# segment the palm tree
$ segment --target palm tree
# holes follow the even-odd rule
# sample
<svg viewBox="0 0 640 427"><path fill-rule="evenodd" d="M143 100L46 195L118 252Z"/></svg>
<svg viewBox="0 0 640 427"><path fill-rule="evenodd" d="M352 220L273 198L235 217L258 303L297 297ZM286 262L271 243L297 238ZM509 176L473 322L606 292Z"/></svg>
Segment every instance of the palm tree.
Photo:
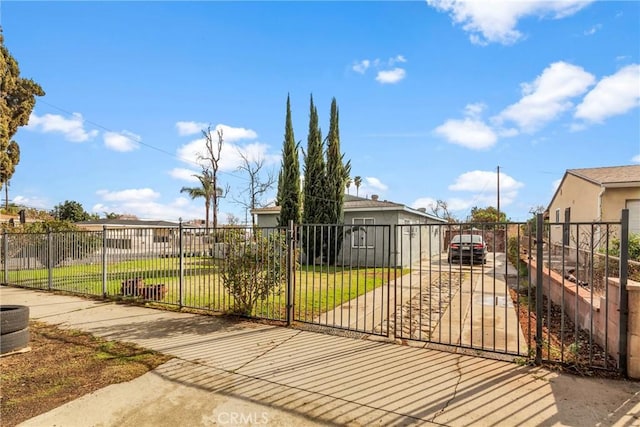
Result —
<svg viewBox="0 0 640 427"><path fill-rule="evenodd" d="M356 188L356 196L359 196L359 187L361 186L362 182L362 177L360 176L356 176L354 179L354 184Z"/></svg>
<svg viewBox="0 0 640 427"><path fill-rule="evenodd" d="M214 188L210 172L205 169L201 175L195 174L194 176L200 181L201 185L200 187L182 187L180 191L182 193L187 193L191 199L195 199L201 197L205 199L205 231L208 235L209 227L210 208L214 196L213 194Z"/></svg>
<svg viewBox="0 0 640 427"><path fill-rule="evenodd" d="M352 183L352 179L349 177L347 177L346 182L346 186L347 194L349 194L349 190Z"/></svg>

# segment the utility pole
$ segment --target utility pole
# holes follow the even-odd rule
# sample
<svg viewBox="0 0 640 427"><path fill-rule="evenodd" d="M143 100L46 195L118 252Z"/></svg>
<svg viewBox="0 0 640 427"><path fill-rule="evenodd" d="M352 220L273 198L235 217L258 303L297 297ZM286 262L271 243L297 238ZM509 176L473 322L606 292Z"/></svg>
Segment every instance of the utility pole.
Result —
<svg viewBox="0 0 640 427"><path fill-rule="evenodd" d="M497 221L500 222L500 173L500 166L497 166Z"/></svg>

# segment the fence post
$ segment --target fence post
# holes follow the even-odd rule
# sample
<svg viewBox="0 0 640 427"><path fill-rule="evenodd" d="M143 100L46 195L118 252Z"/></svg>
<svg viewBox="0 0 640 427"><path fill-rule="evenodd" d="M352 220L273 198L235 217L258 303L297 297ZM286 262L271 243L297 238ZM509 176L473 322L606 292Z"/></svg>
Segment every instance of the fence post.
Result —
<svg viewBox="0 0 640 427"><path fill-rule="evenodd" d="M3 272L4 270L4 277L3 282L6 286L7 285L9 284L8 273L8 234L6 230L3 233L3 263L4 267Z"/></svg>
<svg viewBox="0 0 640 427"><path fill-rule="evenodd" d="M183 241L183 227L182 218L180 218L179 223L179 306L181 310L183 307L184 299L183 295L184 273L184 264Z"/></svg>
<svg viewBox="0 0 640 427"><path fill-rule="evenodd" d="M393 266L394 272L394 283L393 287L394 297L392 300L391 296L391 289L390 285L391 279L391 255L391 225L387 225L387 281L386 279L387 287L387 294L386 331L386 337L389 338L390 337L391 309L391 305L393 302L393 309L394 317L396 312L395 301L395 293L397 277L397 270L395 262ZM393 338L395 339L395 328ZM394 319L394 325L396 324L395 317Z"/></svg>
<svg viewBox="0 0 640 427"><path fill-rule="evenodd" d="M543 330L542 326L543 308L543 257L544 233L543 226L544 228L543 214L538 212L536 219L536 299L536 334L535 338L536 344L536 351L535 362L538 366L542 364L542 358Z"/></svg>
<svg viewBox="0 0 640 427"><path fill-rule="evenodd" d="M619 341L618 364L619 370L622 375L626 376L628 368L627 364L628 326L629 309L627 284L628 268L629 232L629 213L628 209L623 209L621 217L620 255L619 278L620 289L619 308Z"/></svg>
<svg viewBox="0 0 640 427"><path fill-rule="evenodd" d="M286 322L287 326L291 326L293 319L294 310L293 303L294 305L293 291L295 276L295 232L293 220L289 220L287 231L287 256L286 299Z"/></svg>
<svg viewBox="0 0 640 427"><path fill-rule="evenodd" d="M103 224L102 259L102 283L103 297L107 298L107 239L107 226Z"/></svg>
<svg viewBox="0 0 640 427"><path fill-rule="evenodd" d="M48 230L47 233L47 257L48 279L48 290L52 290L53 286L53 282L52 284L53 278L53 268L51 260L52 256L52 234L50 230Z"/></svg>

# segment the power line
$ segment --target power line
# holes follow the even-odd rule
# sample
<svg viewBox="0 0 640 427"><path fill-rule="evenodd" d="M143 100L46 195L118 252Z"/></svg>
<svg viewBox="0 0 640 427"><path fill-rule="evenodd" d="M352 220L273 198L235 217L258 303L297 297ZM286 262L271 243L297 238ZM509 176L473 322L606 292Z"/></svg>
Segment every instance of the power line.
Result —
<svg viewBox="0 0 640 427"><path fill-rule="evenodd" d="M94 127L106 132L116 133L135 143L159 152L184 162L192 164L199 167L203 166L199 163L186 158L180 157L175 154L153 145L135 139L130 136L113 130L101 124L89 119L85 119L83 115L83 120ZM52 108L64 113L69 116L73 116L75 114L61 107L55 105L43 100L38 100L38 102L45 104ZM224 171L220 171L217 173L231 177L246 181L250 181L249 178ZM338 203L334 200L310 195L313 199L328 202Z"/></svg>
<svg viewBox="0 0 640 427"><path fill-rule="evenodd" d="M127 139L135 143L159 152L184 162L192 164L199 167L203 166L199 163L186 158L175 155L175 154L150 144L142 142L141 140L137 140L128 135L113 130L96 122L83 117L83 120L87 123L106 132L117 133ZM69 116L73 116L74 113L43 100L38 100L39 103L45 104ZM237 175L226 171L218 171L219 174L222 174L239 179L249 181L246 177Z"/></svg>

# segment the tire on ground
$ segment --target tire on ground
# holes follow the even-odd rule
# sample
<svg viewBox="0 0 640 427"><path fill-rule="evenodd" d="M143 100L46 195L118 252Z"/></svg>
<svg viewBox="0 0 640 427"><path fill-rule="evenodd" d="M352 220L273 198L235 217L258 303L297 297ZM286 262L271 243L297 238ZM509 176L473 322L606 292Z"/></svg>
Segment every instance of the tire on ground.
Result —
<svg viewBox="0 0 640 427"><path fill-rule="evenodd" d="M27 346L29 342L29 332L28 328L20 330L5 334L0 335L0 354L6 353L23 348Z"/></svg>
<svg viewBox="0 0 640 427"><path fill-rule="evenodd" d="M0 334L4 335L7 334L24 329L28 326L29 318L29 307L21 305L0 305Z"/></svg>

